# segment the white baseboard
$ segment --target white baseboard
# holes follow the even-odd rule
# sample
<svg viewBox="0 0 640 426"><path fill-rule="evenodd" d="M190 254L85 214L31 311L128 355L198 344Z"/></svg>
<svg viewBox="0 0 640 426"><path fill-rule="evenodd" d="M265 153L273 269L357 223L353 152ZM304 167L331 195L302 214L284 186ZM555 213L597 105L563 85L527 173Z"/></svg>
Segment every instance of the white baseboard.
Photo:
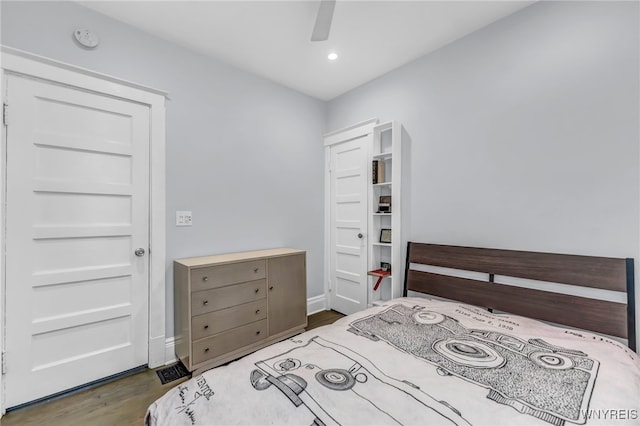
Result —
<svg viewBox="0 0 640 426"><path fill-rule="evenodd" d="M309 315L326 310L327 308L326 299L325 295L321 295L313 297L307 299L307 315Z"/></svg>
<svg viewBox="0 0 640 426"><path fill-rule="evenodd" d="M323 311L327 309L326 300L325 295L321 295L313 297L307 299L307 315L309 315ZM175 354L175 337L170 337L165 340L165 365L171 364L177 361L177 358Z"/></svg>

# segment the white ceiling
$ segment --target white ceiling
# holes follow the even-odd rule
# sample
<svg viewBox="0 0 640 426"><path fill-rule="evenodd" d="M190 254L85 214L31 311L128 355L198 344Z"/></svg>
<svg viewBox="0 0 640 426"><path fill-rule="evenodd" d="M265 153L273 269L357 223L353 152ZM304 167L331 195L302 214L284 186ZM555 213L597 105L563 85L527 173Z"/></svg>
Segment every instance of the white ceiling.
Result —
<svg viewBox="0 0 640 426"><path fill-rule="evenodd" d="M535 1L355 1L337 0L329 40L321 42L311 42L310 38L319 4L319 0L287 1L80 1L85 6L169 41L259 75L319 99L329 100L381 75L445 45L529 5ZM338 52L340 58L333 63L326 59L330 51Z"/></svg>

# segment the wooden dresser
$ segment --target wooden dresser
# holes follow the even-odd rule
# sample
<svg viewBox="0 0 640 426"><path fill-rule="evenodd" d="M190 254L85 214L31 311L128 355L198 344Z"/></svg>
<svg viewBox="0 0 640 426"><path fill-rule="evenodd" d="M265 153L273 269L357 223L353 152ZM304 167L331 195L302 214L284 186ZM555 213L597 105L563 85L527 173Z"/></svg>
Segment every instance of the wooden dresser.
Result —
<svg viewBox="0 0 640 426"><path fill-rule="evenodd" d="M286 248L273 249L176 260L174 264L174 302L176 341L176 354L190 372L196 370L196 374L206 369L220 365L278 341L302 332L307 325L306 304L306 251Z"/></svg>

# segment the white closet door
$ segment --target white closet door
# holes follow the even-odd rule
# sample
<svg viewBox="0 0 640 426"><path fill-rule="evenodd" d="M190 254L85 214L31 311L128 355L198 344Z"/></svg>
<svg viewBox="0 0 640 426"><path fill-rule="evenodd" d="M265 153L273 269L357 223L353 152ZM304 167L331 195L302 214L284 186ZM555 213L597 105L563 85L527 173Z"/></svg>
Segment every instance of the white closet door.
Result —
<svg viewBox="0 0 640 426"><path fill-rule="evenodd" d="M149 248L149 107L52 83L10 75L7 88L10 116L7 131L6 331L6 407L13 407L148 363L148 254L134 251Z"/></svg>
<svg viewBox="0 0 640 426"><path fill-rule="evenodd" d="M338 312L350 314L367 308L367 246L366 242L367 224L367 144L368 138L365 136L331 146L330 151L330 209L331 213L330 226L330 278L331 282L330 307Z"/></svg>

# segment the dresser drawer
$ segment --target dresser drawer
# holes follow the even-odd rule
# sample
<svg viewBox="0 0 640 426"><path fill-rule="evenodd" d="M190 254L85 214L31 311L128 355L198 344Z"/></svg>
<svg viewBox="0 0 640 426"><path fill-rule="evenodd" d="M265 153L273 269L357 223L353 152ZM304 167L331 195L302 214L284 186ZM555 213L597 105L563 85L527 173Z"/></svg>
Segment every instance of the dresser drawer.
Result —
<svg viewBox="0 0 640 426"><path fill-rule="evenodd" d="M214 336L195 341L192 348L193 354L192 358L193 364L197 364L235 350L247 345L263 340L267 337L267 327L266 320L261 320L219 334Z"/></svg>
<svg viewBox="0 0 640 426"><path fill-rule="evenodd" d="M241 262L201 268L195 268L191 270L191 291L197 291L209 289L223 286L266 278L266 260L257 260L253 261Z"/></svg>
<svg viewBox="0 0 640 426"><path fill-rule="evenodd" d="M258 301L232 307L193 317L192 322L192 339L196 340L253 322L258 320L265 319L267 310L266 305L266 298Z"/></svg>
<svg viewBox="0 0 640 426"><path fill-rule="evenodd" d="M191 304L191 314L194 316L262 299L266 298L266 279L259 280L245 283L192 293Z"/></svg>

